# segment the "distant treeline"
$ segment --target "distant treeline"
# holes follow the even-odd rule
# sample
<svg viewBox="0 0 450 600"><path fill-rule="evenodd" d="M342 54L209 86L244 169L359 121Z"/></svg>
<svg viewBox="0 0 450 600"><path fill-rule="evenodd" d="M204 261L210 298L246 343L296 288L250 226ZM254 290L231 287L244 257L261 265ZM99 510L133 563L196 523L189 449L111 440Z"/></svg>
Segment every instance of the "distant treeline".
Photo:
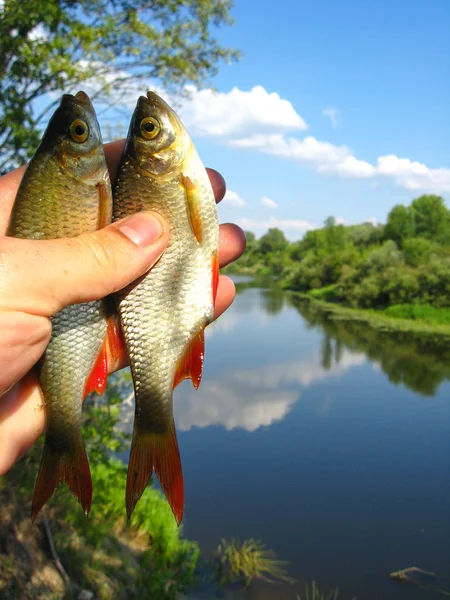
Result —
<svg viewBox="0 0 450 600"><path fill-rule="evenodd" d="M276 276L286 289L309 293L318 298L361 308L383 308L399 304L429 304L439 307L450 307L450 213L441 197L434 195L424 195L412 201L409 206L397 205L390 211L386 224L374 225L370 222L348 226L337 224L334 217L327 218L323 228L308 232L302 240L290 243L280 229L272 228L258 240L252 232L247 232L247 251L232 267L232 272L255 274L263 276Z"/></svg>

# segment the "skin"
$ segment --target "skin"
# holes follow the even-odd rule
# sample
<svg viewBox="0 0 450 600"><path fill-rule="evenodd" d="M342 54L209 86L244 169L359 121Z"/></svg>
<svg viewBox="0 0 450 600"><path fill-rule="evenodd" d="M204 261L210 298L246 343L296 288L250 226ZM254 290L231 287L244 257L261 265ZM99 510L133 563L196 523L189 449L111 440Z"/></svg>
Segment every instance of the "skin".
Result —
<svg viewBox="0 0 450 600"><path fill-rule="evenodd" d="M0 475L4 474L33 444L45 428L45 414L41 392L36 377L30 370L45 350L51 335L50 317L63 307L76 302L96 300L123 288L149 269L163 253L168 241L168 234L162 222L162 233L155 242L144 247L136 245L122 235L128 233L125 227L120 231L117 223L99 232L70 239L42 241L21 240L5 237L9 217L24 168L20 168L0 178L0 332L0 364L2 368L0 375ZM240 228L232 224L222 224L220 228L219 260L222 267L237 259L245 250L245 236ZM230 279L220 275L214 318L218 317L231 305L235 295L234 285ZM115 177L124 145L122 140L105 145L105 152L112 182ZM221 175L212 169L208 169L216 201L221 202L227 188ZM127 356L123 352L114 358L109 352L109 371L113 372L127 365Z"/></svg>

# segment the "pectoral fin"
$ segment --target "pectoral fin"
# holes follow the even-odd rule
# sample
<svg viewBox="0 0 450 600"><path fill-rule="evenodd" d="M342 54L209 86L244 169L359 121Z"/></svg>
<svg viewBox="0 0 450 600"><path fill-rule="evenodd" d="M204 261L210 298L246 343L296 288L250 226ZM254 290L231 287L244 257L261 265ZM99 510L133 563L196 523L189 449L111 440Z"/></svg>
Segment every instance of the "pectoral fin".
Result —
<svg viewBox="0 0 450 600"><path fill-rule="evenodd" d="M202 243L203 235L203 228L198 188L195 182L188 176L183 176L182 183L184 187L186 196L186 203L190 226L193 233L199 243Z"/></svg>

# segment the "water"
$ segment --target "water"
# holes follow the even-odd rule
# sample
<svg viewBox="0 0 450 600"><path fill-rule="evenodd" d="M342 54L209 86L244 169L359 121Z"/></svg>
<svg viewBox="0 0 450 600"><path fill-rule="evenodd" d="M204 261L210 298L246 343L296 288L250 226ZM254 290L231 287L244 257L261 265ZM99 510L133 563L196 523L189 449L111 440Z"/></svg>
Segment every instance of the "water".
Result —
<svg viewBox="0 0 450 600"><path fill-rule="evenodd" d="M232 308L208 329L203 383L197 392L185 381L175 392L175 412L186 487L184 535L198 541L206 554L214 550L222 538L259 538L281 558L290 561L289 573L301 582L315 579L322 588L340 587L340 598L397 600L423 598L424 590L390 581L387 573L414 565L447 577L450 554L450 358L448 350L417 345L409 338L382 334L357 323L327 321L324 317L307 311L291 297L280 292L251 288L242 290ZM225 595L230 598L293 599L302 587L258 585L248 592Z"/></svg>

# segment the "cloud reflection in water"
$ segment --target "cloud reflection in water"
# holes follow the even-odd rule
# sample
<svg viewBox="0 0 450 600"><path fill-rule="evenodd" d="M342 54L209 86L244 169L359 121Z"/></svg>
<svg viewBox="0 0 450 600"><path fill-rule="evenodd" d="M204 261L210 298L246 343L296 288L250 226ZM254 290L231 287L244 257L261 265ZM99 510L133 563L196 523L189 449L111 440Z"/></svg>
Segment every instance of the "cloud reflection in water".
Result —
<svg viewBox="0 0 450 600"><path fill-rule="evenodd" d="M175 398L175 416L177 428L182 431L187 431L194 427L207 427L213 425L221 425L227 429L242 428L248 431L254 431L259 428L282 420L300 398L301 390L322 379L339 376L353 366L366 362L366 355L344 351L338 363L334 362L328 370L321 365L320 353L308 356L308 360L281 364L267 365L255 368L222 373L212 380L205 379L198 390L191 389L188 382L182 384L184 389L179 390Z"/></svg>

